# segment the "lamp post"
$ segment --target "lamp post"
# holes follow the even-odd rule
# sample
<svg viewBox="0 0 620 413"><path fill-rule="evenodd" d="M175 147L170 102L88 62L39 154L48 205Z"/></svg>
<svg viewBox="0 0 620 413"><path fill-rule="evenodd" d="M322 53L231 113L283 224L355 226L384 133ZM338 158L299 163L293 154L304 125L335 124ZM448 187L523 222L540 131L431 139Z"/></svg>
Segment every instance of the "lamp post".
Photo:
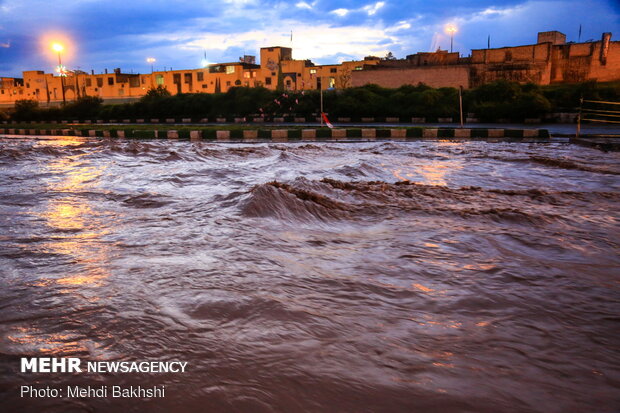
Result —
<svg viewBox="0 0 620 413"><path fill-rule="evenodd" d="M450 35L450 53L454 52L453 51L453 41L454 33L457 32L457 28L453 25L449 25L446 29L446 30Z"/></svg>
<svg viewBox="0 0 620 413"><path fill-rule="evenodd" d="M154 58L150 57L145 60L149 63L150 63L151 67L151 87L153 87L153 63L157 60Z"/></svg>
<svg viewBox="0 0 620 413"><path fill-rule="evenodd" d="M65 105L66 104L65 93L64 78L65 74L62 66L61 59L61 52L65 49L62 45L58 43L54 43L51 48L58 53L58 71L59 75L61 78L61 87L62 91L63 105Z"/></svg>

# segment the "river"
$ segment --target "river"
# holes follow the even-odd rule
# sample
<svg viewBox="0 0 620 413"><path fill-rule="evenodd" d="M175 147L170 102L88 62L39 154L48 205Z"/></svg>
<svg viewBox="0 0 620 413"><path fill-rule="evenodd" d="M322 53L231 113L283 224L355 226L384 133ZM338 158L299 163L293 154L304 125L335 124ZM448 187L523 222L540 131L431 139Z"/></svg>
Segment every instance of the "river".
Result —
<svg viewBox="0 0 620 413"><path fill-rule="evenodd" d="M235 144L159 140L45 139L0 137L0 404L6 412L591 412L617 412L620 408L620 260L619 247L620 155L561 143L541 144L431 141L351 143ZM95 361L187 361L186 373L143 374L101 373L20 373L20 357L74 357ZM21 386L166 386L166 397L146 399L80 398L21 398Z"/></svg>

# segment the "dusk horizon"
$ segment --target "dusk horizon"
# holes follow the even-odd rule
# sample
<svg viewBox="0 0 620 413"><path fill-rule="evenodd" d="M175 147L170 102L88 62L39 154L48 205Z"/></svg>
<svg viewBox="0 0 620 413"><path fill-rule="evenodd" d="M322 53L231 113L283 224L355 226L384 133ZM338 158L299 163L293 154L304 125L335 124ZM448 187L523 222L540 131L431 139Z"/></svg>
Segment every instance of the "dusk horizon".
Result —
<svg viewBox="0 0 620 413"><path fill-rule="evenodd" d="M63 62L68 69L99 73L117 68L127 73L147 73L152 69L146 58L154 58L154 70L194 69L213 63L235 62L243 55L257 55L261 47L281 46L292 47L294 59L310 59L317 65L338 63L348 60L358 60L371 55L382 57L391 52L397 59L416 53L450 49L450 36L445 30L449 25L456 28L453 38L454 51L466 56L476 49L535 44L537 32L556 30L566 34L568 42L598 41L604 31L620 35L620 7L613 1L593 1L586 5L577 1L514 1L508 2L486 1L466 1L457 6L430 6L418 1L399 3L392 1L365 2L341 1L300 1L292 4L254 0L229 0L207 6L184 3L177 4L142 2L133 3L120 14L116 9L121 5L98 2L57 2L53 4L35 1L20 2L1 0L0 15L5 23L0 24L0 77L21 77L24 70L54 71L56 60L50 44L59 41L66 45L63 54ZM104 18L107 24L98 24Z"/></svg>

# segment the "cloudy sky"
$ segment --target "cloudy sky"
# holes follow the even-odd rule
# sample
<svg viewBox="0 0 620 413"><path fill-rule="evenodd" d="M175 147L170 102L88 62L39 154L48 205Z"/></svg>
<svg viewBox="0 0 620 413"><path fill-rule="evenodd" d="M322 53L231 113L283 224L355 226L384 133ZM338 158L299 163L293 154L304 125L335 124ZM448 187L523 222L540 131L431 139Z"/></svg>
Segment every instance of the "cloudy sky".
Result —
<svg viewBox="0 0 620 413"><path fill-rule="evenodd" d="M582 28L581 41L599 40L603 31L614 32L612 40L620 40L620 2L616 0L458 0L446 1L410 0L295 0L288 2L273 0L54 0L0 0L0 76L20 77L23 70L53 70L56 62L49 45L56 40L64 42L63 62L68 68L99 72L119 67L125 72L150 72L146 57L156 58L155 70L198 68L205 57L209 63L236 61L243 54L259 55L259 47L279 45L293 47L293 58L311 59L316 63L330 63L361 58L368 55L384 56L390 50L397 58L423 50L450 49L450 39L445 30L446 25L453 24L459 29L454 38L454 49L464 55L470 54L470 49L487 47L487 37L491 35L491 47L497 47L536 43L537 31L558 30L566 34L569 41L577 41L580 24Z"/></svg>

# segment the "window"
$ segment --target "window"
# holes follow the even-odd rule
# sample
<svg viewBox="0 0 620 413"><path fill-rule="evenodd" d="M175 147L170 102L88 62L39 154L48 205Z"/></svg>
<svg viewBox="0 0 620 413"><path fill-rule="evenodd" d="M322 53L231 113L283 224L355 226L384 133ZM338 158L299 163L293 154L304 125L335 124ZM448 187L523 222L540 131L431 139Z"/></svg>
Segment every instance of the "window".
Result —
<svg viewBox="0 0 620 413"><path fill-rule="evenodd" d="M112 77L108 77L108 85L114 85L114 78Z"/></svg>
<svg viewBox="0 0 620 413"><path fill-rule="evenodd" d="M257 74L257 72L252 72L252 78L256 78Z"/></svg>
<svg viewBox="0 0 620 413"><path fill-rule="evenodd" d="M164 79L163 75L158 74L157 76L156 74L156 84L159 85L164 85Z"/></svg>
<svg viewBox="0 0 620 413"><path fill-rule="evenodd" d="M231 85L231 81L227 81L226 84L226 86L230 87Z"/></svg>
<svg viewBox="0 0 620 413"><path fill-rule="evenodd" d="M103 87L103 78L99 78L95 79L97 80L97 86L99 87Z"/></svg>
<svg viewBox="0 0 620 413"><path fill-rule="evenodd" d="M92 79L88 78L87 79L86 77L85 82L86 87L91 87L92 85Z"/></svg>
<svg viewBox="0 0 620 413"><path fill-rule="evenodd" d="M244 78L249 79L251 76L250 72L246 71L245 71L243 75L244 75Z"/></svg>
<svg viewBox="0 0 620 413"><path fill-rule="evenodd" d="M272 80L271 77L267 77L265 80L265 84L267 85L271 85L272 84Z"/></svg>
<svg viewBox="0 0 620 413"><path fill-rule="evenodd" d="M187 84L191 84L192 82L192 74L190 73L185 73L184 76L184 83Z"/></svg>
<svg viewBox="0 0 620 413"><path fill-rule="evenodd" d="M146 83L146 78L145 77L141 77L141 83L144 84Z"/></svg>
<svg viewBox="0 0 620 413"><path fill-rule="evenodd" d="M197 81L200 82L204 81L204 72L197 72Z"/></svg>
<svg viewBox="0 0 620 413"><path fill-rule="evenodd" d="M129 78L129 83L130 87L139 87L140 85L140 81L139 77L133 77Z"/></svg>
<svg viewBox="0 0 620 413"><path fill-rule="evenodd" d="M240 86L241 85L241 81L237 79L234 84L237 86Z"/></svg>
<svg viewBox="0 0 620 413"><path fill-rule="evenodd" d="M335 86L335 79L334 77L330 77L329 80L329 88L334 88Z"/></svg>
<svg viewBox="0 0 620 413"><path fill-rule="evenodd" d="M30 86L28 82L26 84L26 88L30 88Z"/></svg>
<svg viewBox="0 0 620 413"><path fill-rule="evenodd" d="M173 73L173 83L176 84L180 84L181 82L181 75L179 73L175 73L174 75Z"/></svg>
<svg viewBox="0 0 620 413"><path fill-rule="evenodd" d="M337 68L330 68L330 73L337 73Z"/></svg>
<svg viewBox="0 0 620 413"><path fill-rule="evenodd" d="M276 76L276 74L277 73L273 72L272 71L271 76Z"/></svg>
<svg viewBox="0 0 620 413"><path fill-rule="evenodd" d="M363 66L357 66L356 65L355 70L359 70L357 71L362 70L363 70Z"/></svg>
<svg viewBox="0 0 620 413"><path fill-rule="evenodd" d="M204 89L208 88L208 85L204 84L202 86L203 90Z"/></svg>
<svg viewBox="0 0 620 413"><path fill-rule="evenodd" d="M309 71L311 75L313 75L317 73L317 69L310 69L310 71Z"/></svg>
<svg viewBox="0 0 620 413"><path fill-rule="evenodd" d="M291 85L291 80L288 80L287 78L286 82L286 86L290 87Z"/></svg>
<svg viewBox="0 0 620 413"><path fill-rule="evenodd" d="M235 66L229 65L230 66L226 66L226 74L230 74L235 73Z"/></svg>

